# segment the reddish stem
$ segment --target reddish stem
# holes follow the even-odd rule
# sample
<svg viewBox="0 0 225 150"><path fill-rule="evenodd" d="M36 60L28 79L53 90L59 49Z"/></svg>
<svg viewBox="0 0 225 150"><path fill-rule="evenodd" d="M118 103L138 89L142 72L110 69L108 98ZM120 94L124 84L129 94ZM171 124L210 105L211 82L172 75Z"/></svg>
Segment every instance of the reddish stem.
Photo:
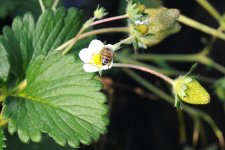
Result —
<svg viewBox="0 0 225 150"><path fill-rule="evenodd" d="M96 21L95 20L92 24L91 22L91 26L92 26L106 22L108 22L121 19L128 18L128 16L126 15L122 15L120 16L112 17L100 20Z"/></svg>

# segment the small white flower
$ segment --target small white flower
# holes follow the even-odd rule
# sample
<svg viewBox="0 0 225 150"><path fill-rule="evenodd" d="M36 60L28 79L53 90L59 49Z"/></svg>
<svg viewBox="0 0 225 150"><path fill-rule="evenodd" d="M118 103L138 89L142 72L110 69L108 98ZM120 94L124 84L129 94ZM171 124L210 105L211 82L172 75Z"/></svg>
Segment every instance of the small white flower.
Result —
<svg viewBox="0 0 225 150"><path fill-rule="evenodd" d="M88 48L85 48L80 51L79 55L80 59L84 62L83 69L84 67L84 71L89 72L95 72L103 70L106 70L111 68L113 63L113 60L110 61L109 64L103 65L102 64L101 54L100 53L103 48L108 48L112 50L114 50L114 46L110 44L104 45L101 41L97 40L92 40Z"/></svg>

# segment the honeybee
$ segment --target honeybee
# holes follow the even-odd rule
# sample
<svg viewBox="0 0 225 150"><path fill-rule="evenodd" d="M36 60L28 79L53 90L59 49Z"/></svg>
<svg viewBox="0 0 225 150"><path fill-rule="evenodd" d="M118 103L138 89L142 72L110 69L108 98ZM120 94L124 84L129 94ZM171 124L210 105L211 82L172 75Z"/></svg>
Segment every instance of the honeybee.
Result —
<svg viewBox="0 0 225 150"><path fill-rule="evenodd" d="M103 67L104 65L108 65L109 66L112 60L114 55L114 51L106 47L104 47L100 52L100 56Z"/></svg>

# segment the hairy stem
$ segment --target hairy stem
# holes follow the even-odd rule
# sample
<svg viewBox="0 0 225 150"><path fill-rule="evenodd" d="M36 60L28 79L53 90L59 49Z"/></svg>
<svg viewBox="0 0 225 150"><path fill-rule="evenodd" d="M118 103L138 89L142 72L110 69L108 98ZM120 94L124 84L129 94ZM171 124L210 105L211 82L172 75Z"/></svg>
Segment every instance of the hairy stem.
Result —
<svg viewBox="0 0 225 150"><path fill-rule="evenodd" d="M196 0L210 15L220 23L222 17L220 13L206 0Z"/></svg>
<svg viewBox="0 0 225 150"><path fill-rule="evenodd" d="M173 55L174 54L139 54L137 55L131 55L132 58L136 58L136 59L145 61L154 60L164 60L168 61L183 62L191 62L199 60L199 55L197 54L180 54L182 55L177 54Z"/></svg>
<svg viewBox="0 0 225 150"><path fill-rule="evenodd" d="M136 37L136 35L132 35L132 36L127 37L129 38L124 39L119 42L113 45L117 48L115 49L118 50L122 44L127 44L125 43L129 42Z"/></svg>
<svg viewBox="0 0 225 150"><path fill-rule="evenodd" d="M75 37L71 40L71 44L70 42L67 48L66 46L66 48L62 53L62 55L64 55L71 49L78 39L79 37L86 29L85 27L82 27ZM57 49L59 49L58 47Z"/></svg>
<svg viewBox="0 0 225 150"><path fill-rule="evenodd" d="M94 21L93 24L92 22L90 26L98 25L99 24L112 21L117 20L128 18L128 15L124 14L126 15L117 16L104 19L98 20L99 21Z"/></svg>
<svg viewBox="0 0 225 150"><path fill-rule="evenodd" d="M112 28L106 28L98 29L88 32L81 34L78 39L79 39L79 40L87 37L93 35L108 33L114 33L118 32L119 33L124 33L122 32L127 33L129 32L129 28L127 27L114 27Z"/></svg>
<svg viewBox="0 0 225 150"><path fill-rule="evenodd" d="M135 64L141 66L152 69L163 74L165 74L171 76L176 76L185 75L187 72L178 71L178 70L165 69L156 67L142 62L138 61L135 59L130 57L130 55L125 55L121 53L117 55L116 60L120 62L127 63ZM207 83L211 83L209 84L215 83L216 80L215 79L203 76L199 77L201 76L195 76L199 79L197 80L203 81Z"/></svg>
<svg viewBox="0 0 225 150"><path fill-rule="evenodd" d="M216 62L213 62L212 67L217 70L224 74L225 74L225 67Z"/></svg>
<svg viewBox="0 0 225 150"><path fill-rule="evenodd" d="M80 40L89 36L100 34L110 33L121 32L121 33L124 32L126 33L129 32L129 28L127 27L116 27L112 28L106 28L98 29L88 32L84 33L79 36L77 40ZM76 37L74 37L57 48L56 50L61 50L69 46Z"/></svg>
<svg viewBox="0 0 225 150"><path fill-rule="evenodd" d="M154 75L162 79L172 85L174 84L174 80L158 72L157 72L154 70L147 68L145 68L145 67L132 64L115 63L114 63L113 66L114 67L130 68L140 70Z"/></svg>
<svg viewBox="0 0 225 150"><path fill-rule="evenodd" d="M55 10L59 2L59 0L55 0L52 6L52 9Z"/></svg>
<svg viewBox="0 0 225 150"><path fill-rule="evenodd" d="M186 25L201 31L214 36L220 38L220 39L225 40L225 34L224 34L220 32L215 29L203 24L192 19L182 15L180 15L180 18L179 16L178 21Z"/></svg>
<svg viewBox="0 0 225 150"><path fill-rule="evenodd" d="M128 18L128 16L126 15L120 15L122 16L117 16L104 19L103 19L96 21L95 21L90 24L85 24L89 22L87 21L79 31L75 37L69 42L69 41L61 45L60 46L55 49L57 50L61 50L65 48L67 49L63 50L62 55L65 55L73 46L77 41L80 35L88 28L92 26L107 22L108 22L121 19ZM67 43L69 44L67 45L66 43ZM94 19L93 17L92 19Z"/></svg>
<svg viewBox="0 0 225 150"><path fill-rule="evenodd" d="M145 61L154 60L163 60L167 61L182 62L198 62L208 66L210 66L216 70L224 74L225 74L225 67L219 64L207 56L205 56L201 53L199 54L191 54L173 55L169 55L151 54L152 55L145 54L131 55L132 58L136 58L136 59Z"/></svg>
<svg viewBox="0 0 225 150"><path fill-rule="evenodd" d="M41 11L44 12L45 11L45 7L43 3L43 0L39 0L40 8L41 6Z"/></svg>
<svg viewBox="0 0 225 150"><path fill-rule="evenodd" d="M206 56L207 55L212 51L213 47L213 45L217 39L217 37L216 36L212 36L210 40L206 46L202 51L201 54ZM217 31L219 32L222 32L224 29L224 23L223 23L218 27Z"/></svg>
<svg viewBox="0 0 225 150"><path fill-rule="evenodd" d="M217 39L217 37L216 36L212 36L210 40L203 50L202 50L201 54L206 56L212 51L213 47L213 45ZM225 28L225 22L223 22L223 19L225 19L225 17L224 15L221 19L220 17L220 25L217 29L218 32L223 32Z"/></svg>
<svg viewBox="0 0 225 150"><path fill-rule="evenodd" d="M164 69L155 67L151 65L147 64L144 63L136 60L137 59L130 58L130 55L125 55L124 57L122 53L119 53L115 59L116 59L116 61L124 63L134 64L148 68L152 69L163 74L170 75L176 75L185 74L185 72L181 72L176 70Z"/></svg>

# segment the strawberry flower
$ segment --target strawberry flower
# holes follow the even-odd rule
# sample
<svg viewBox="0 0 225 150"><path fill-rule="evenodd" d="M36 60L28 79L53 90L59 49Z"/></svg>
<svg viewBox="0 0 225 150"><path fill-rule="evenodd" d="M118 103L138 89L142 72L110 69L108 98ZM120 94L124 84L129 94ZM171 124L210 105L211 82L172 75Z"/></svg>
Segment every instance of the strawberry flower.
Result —
<svg viewBox="0 0 225 150"><path fill-rule="evenodd" d="M108 63L110 64L103 65L102 62L101 54L100 54L103 49L103 48L107 48L113 50L114 50L114 46L110 44L105 45L99 40L95 40L97 39L93 40L92 40L89 45L88 48L85 48L80 51L79 56L80 58L84 63L83 67L84 71L89 72L95 72L103 70L106 70L111 68L113 63L113 59Z"/></svg>

